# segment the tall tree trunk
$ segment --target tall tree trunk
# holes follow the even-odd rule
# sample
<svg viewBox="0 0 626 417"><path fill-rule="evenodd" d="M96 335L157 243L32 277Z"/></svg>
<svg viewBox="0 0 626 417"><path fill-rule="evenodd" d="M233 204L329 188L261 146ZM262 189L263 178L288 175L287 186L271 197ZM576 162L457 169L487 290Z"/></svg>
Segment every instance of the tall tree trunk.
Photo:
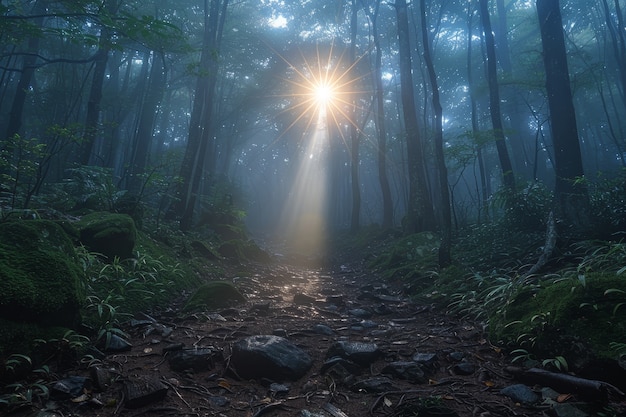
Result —
<svg viewBox="0 0 626 417"><path fill-rule="evenodd" d="M443 149L443 144L442 109L437 79L431 52L431 47L428 35L425 0L420 0L421 15L420 13L422 40L424 51L424 60L426 64L432 91L432 103L434 115L434 139L436 163L439 176L439 184L441 199L441 211L440 215L441 221L442 238L438 253L438 261L441 268L448 266L451 262L451 258L452 222L447 169Z"/></svg>
<svg viewBox="0 0 626 417"><path fill-rule="evenodd" d="M488 0L479 0L481 20L484 32L485 43L487 54L487 71L490 101L490 112L496 147L503 176L503 183L509 190L515 190L515 182L513 170L506 144L502 122L498 79L494 37L491 25L488 7Z"/></svg>
<svg viewBox="0 0 626 417"><path fill-rule="evenodd" d="M488 203L488 198L490 191L483 156L483 143L477 140L480 130L478 120L476 96L476 91L473 73L472 56L473 35L472 30L473 25L472 18L473 13L472 6L472 2L468 2L468 26L467 49L467 77L469 89L469 94L471 109L471 116L472 134L475 141L476 149L476 157L479 169L480 185L480 194L479 198L481 203L478 212L479 214L478 219L479 223L481 219L480 214L484 213L485 217L489 218Z"/></svg>
<svg viewBox="0 0 626 417"><path fill-rule="evenodd" d="M41 36L35 34L29 38L27 48L29 53L23 57L22 69L10 110L8 123L5 138L10 138L16 134L19 134L22 124L22 119L24 106L29 89L35 72ZM46 1L42 0L37 0L33 6L31 13L39 17L34 18L33 24L38 27L42 27L44 19L43 16L46 10Z"/></svg>
<svg viewBox="0 0 626 417"><path fill-rule="evenodd" d="M360 224L360 218L361 198L359 180L359 148L360 136L357 127L357 100L356 93L351 93L349 114L351 119L349 124L351 143L351 181L352 201L351 222L350 231L354 232L358 231ZM356 0L352 0L351 8L350 31L350 39L349 58L352 67L351 71L355 71L356 61L357 16L358 9ZM351 77L356 80L356 73Z"/></svg>
<svg viewBox="0 0 626 417"><path fill-rule="evenodd" d="M154 125L159 105L162 99L165 87L165 79L163 69L163 61L162 56L158 51L153 51L152 57L152 61L147 89L140 107L140 115L135 137L135 145L133 151L133 157L130 170L131 176L129 180L129 190L135 193L139 193L142 186L143 181L141 177L144 173L147 165L153 137Z"/></svg>
<svg viewBox="0 0 626 417"><path fill-rule="evenodd" d="M531 180L532 164L525 143L525 139L529 130L526 122L524 119L525 116L520 98L519 87L515 84L509 82L503 86L502 91L505 98L503 105L503 109L508 118L510 125L508 142L512 151L512 165L517 175L529 180ZM507 12L504 0L496 0L498 18L495 36L497 51L497 57L505 77L508 79L514 79L513 75L514 71L513 66L507 33L509 29L507 21Z"/></svg>
<svg viewBox="0 0 626 417"><path fill-rule="evenodd" d="M374 121L377 129L377 162L379 183L381 188L383 208L382 219L382 229L390 229L393 225L393 204L387 170L387 137L384 102L384 91L382 79L382 51L378 29L377 19L381 1L377 0L375 4L375 9L373 13L368 13L372 27L372 35L375 52L375 65L373 77L375 90L375 94L376 108Z"/></svg>
<svg viewBox="0 0 626 417"><path fill-rule="evenodd" d="M561 215L570 225L581 226L587 221L589 200L586 187L576 179L584 175L583 166L571 88L559 1L555 0L537 0L537 11L542 41L544 64L546 73L546 87L551 120L551 128L554 147L554 161L556 177L555 194L561 211Z"/></svg>
<svg viewBox="0 0 626 417"><path fill-rule="evenodd" d="M94 67L91 86L88 100L83 137L78 157L77 162L83 165L88 165L90 161L99 129L99 125L101 102L108 58L110 50L110 32L108 28L102 27L100 37L100 44L94 60ZM107 5L113 4L109 1Z"/></svg>
<svg viewBox="0 0 626 417"><path fill-rule="evenodd" d="M409 30L406 0L396 0L395 5L397 19L398 45L400 62L401 94L403 117L405 123L408 165L409 187L408 203L405 227L406 233L413 233L434 229L434 212L426 180L422 143L420 136L417 117L412 76L411 51L409 36Z"/></svg>
<svg viewBox="0 0 626 417"><path fill-rule="evenodd" d="M179 198L177 211L181 214L180 229L185 231L191 228L198 190L204 172L206 159L213 126L213 97L215 90L218 69L217 54L221 34L220 28L223 24L227 7L229 1L211 0L210 11L207 0L205 0L205 33L201 58L200 69L202 73L198 75L192 113L190 123L188 143L181 168L181 174L182 182L177 194Z"/></svg>

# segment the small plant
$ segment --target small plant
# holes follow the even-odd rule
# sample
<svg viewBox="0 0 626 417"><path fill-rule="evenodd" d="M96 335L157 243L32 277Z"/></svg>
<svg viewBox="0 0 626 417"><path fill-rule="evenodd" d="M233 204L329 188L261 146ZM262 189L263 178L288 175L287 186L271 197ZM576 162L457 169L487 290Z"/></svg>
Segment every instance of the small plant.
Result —
<svg viewBox="0 0 626 417"><path fill-rule="evenodd" d="M563 356L557 356L554 358L544 359L542 362L542 366L545 367L551 367L555 368L560 371L564 371L564 372L568 371L568 364L566 360Z"/></svg>

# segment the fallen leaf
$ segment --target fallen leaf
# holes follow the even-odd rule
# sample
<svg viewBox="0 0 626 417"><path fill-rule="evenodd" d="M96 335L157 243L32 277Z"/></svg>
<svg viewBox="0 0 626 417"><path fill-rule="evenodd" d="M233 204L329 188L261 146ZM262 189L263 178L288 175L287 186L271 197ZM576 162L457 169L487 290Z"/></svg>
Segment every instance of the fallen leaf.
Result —
<svg viewBox="0 0 626 417"><path fill-rule="evenodd" d="M491 387L495 387L497 385L492 381L486 380L488 381L484 381L484 385L491 388Z"/></svg>
<svg viewBox="0 0 626 417"><path fill-rule="evenodd" d="M572 398L572 394L560 394L557 398L557 402L560 403L562 403Z"/></svg>

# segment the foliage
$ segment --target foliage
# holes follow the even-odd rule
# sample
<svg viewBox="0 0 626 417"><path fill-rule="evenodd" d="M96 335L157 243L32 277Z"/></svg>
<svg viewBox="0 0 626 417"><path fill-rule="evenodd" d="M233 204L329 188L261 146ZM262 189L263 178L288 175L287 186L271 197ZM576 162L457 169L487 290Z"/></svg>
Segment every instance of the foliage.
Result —
<svg viewBox="0 0 626 417"><path fill-rule="evenodd" d="M439 243L439 239L435 234L428 232L424 232L405 237L396 241L388 249L372 260L369 264L370 267L381 272L386 279L398 279L409 282L430 276L437 268L437 251Z"/></svg>
<svg viewBox="0 0 626 417"><path fill-rule="evenodd" d="M41 174L40 167L42 160L46 154L46 145L42 143L37 138L24 138L17 134L4 140L0 149L0 214L3 207L7 208L11 210L18 208L26 208Z"/></svg>
<svg viewBox="0 0 626 417"><path fill-rule="evenodd" d="M608 177L600 173L596 181L585 181L589 189L590 201L594 215L594 220L593 230L596 237L609 239L622 234L626 228L626 168L624 168L614 177Z"/></svg>
<svg viewBox="0 0 626 417"><path fill-rule="evenodd" d="M549 213L552 207L553 195L542 182L531 182L521 189L513 191L506 187L500 188L494 195L491 200L491 205L502 211L502 215L499 221L501 227L506 230L512 230L526 232L530 232L543 230Z"/></svg>

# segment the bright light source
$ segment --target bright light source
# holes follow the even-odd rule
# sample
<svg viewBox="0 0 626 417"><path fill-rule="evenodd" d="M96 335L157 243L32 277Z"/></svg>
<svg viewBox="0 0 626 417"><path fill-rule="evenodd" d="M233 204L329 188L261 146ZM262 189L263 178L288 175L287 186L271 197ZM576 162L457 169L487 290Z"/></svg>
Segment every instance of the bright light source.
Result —
<svg viewBox="0 0 626 417"><path fill-rule="evenodd" d="M319 105L325 106L331 102L334 98L334 93L333 89L330 85L324 84L319 85L315 86L314 94L316 100Z"/></svg>

